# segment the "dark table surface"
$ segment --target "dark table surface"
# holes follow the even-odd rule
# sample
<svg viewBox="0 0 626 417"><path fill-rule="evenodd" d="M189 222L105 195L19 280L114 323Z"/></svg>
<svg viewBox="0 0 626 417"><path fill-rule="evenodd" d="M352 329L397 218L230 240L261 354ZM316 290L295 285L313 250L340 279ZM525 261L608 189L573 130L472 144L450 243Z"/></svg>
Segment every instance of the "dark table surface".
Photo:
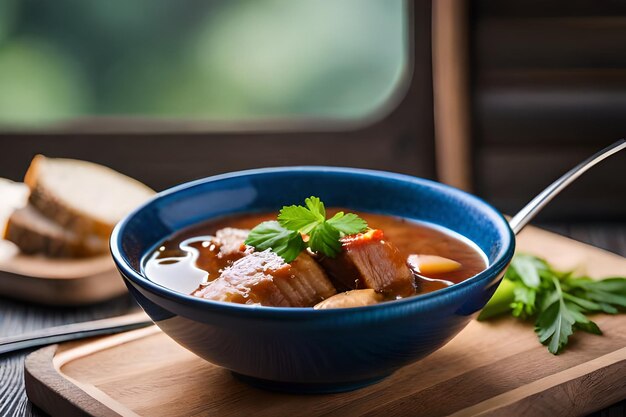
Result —
<svg viewBox="0 0 626 417"><path fill-rule="evenodd" d="M128 297L122 297L103 304L80 308L53 308L38 306L2 298L0 298L0 336L12 335L45 327L106 317L122 314L136 307ZM23 361L28 352L23 352L0 357L0 416L42 416L46 415L28 400L24 389L23 370ZM626 256L626 223L612 224L551 224L542 226L556 232L624 256ZM593 414L594 417L626 416L626 400Z"/></svg>

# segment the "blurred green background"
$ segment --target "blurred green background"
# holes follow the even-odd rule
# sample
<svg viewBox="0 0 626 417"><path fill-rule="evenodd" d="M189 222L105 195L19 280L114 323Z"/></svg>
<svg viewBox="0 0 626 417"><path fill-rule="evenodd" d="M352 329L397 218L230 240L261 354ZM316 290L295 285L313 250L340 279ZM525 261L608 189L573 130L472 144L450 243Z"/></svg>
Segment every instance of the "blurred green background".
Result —
<svg viewBox="0 0 626 417"><path fill-rule="evenodd" d="M406 63L406 28L405 3L401 0L264 0L237 1L196 0L0 0L0 126L35 127L92 116L139 116L209 120L233 120L299 116L348 119L363 117L378 109L390 96L401 80Z"/></svg>

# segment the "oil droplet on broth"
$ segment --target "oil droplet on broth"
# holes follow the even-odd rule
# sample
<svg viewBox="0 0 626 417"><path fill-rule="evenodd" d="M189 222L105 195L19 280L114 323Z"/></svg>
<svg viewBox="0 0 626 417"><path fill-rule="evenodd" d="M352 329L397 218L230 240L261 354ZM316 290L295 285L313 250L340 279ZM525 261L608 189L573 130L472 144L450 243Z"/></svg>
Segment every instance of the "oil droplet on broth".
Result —
<svg viewBox="0 0 626 417"><path fill-rule="evenodd" d="M144 263L144 274L152 281L163 286L182 293L189 294L196 290L202 283L206 282L208 276L207 272L196 267L196 261L198 257L198 251L188 244L194 239L190 239L180 244L181 256L166 257L162 257L163 248L155 252L148 261Z"/></svg>

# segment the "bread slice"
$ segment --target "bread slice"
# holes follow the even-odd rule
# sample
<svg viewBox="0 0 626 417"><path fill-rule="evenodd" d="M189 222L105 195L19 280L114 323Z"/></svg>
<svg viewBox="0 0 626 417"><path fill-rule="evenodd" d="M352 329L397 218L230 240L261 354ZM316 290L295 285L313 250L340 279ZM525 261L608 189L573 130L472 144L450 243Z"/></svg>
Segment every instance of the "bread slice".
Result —
<svg viewBox="0 0 626 417"><path fill-rule="evenodd" d="M31 205L13 211L7 223L4 238L16 244L24 254L42 254L50 257L63 258L74 258L87 257L105 253L108 249L108 240L99 236L80 236L64 228L41 214L38 210Z"/></svg>
<svg viewBox="0 0 626 417"><path fill-rule="evenodd" d="M97 236L107 239L116 223L132 210L152 196L155 192L143 184L111 169L94 163L78 160L49 158L38 154L33 160L25 176L25 182L31 190L29 202L45 216L79 236Z"/></svg>
<svg viewBox="0 0 626 417"><path fill-rule="evenodd" d="M0 237L4 234L6 224L13 211L26 205L28 198L29 192L28 188L25 184L11 181L0 177Z"/></svg>

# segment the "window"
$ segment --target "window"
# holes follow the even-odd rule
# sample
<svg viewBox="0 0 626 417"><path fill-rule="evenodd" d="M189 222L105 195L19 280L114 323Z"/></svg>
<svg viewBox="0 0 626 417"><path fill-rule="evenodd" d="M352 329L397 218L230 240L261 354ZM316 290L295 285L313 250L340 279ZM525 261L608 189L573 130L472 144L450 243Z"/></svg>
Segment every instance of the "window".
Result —
<svg viewBox="0 0 626 417"><path fill-rule="evenodd" d="M50 2L31 0L0 0L0 129L46 128L51 125L105 117L217 121L255 121L271 119L360 120L386 110L407 77L407 27L406 4L401 0L261 0L237 1L176 0L57 0Z"/></svg>

